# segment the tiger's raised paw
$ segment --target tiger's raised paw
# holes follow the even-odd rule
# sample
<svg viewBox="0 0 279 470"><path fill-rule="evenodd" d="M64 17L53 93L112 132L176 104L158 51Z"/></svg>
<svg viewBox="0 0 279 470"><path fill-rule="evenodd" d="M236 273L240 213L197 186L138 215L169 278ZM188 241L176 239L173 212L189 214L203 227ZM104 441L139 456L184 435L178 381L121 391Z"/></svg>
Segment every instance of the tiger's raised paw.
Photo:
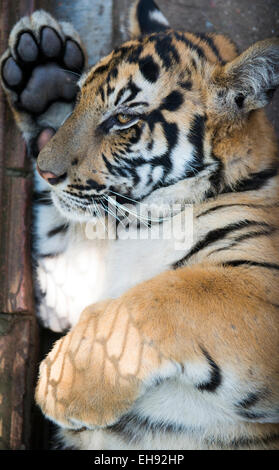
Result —
<svg viewBox="0 0 279 470"><path fill-rule="evenodd" d="M35 138L37 148L33 155L38 152L55 132L73 108L78 89L77 82L86 64L86 55L81 40L71 24L63 22L59 23L50 15L42 10L34 12L30 17L24 17L15 25L10 34L8 48L3 55L0 62L1 76L1 81L18 124L21 129L28 144Z"/></svg>

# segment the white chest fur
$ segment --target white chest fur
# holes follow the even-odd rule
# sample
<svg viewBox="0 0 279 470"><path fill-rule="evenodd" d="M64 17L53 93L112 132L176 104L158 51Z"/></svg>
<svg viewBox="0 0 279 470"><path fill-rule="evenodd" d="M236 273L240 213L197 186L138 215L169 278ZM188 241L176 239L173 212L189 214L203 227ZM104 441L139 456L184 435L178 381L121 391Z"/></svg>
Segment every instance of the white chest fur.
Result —
<svg viewBox="0 0 279 470"><path fill-rule="evenodd" d="M127 232L122 226L118 226L117 239L108 237L102 226L98 227L98 237L92 226L84 225L75 225L70 228L67 235L63 240L64 248L62 253L53 257L39 258L38 263L37 275L40 287L44 295L42 299L39 314L45 325L55 331L60 331L75 324L84 308L89 305L100 300L118 297L129 288L166 270L176 261L182 257L192 244L192 214L189 208L187 213L179 214L165 221L161 224L155 224L151 228L141 227L140 229L132 228ZM185 216L187 216L187 228L185 231Z"/></svg>

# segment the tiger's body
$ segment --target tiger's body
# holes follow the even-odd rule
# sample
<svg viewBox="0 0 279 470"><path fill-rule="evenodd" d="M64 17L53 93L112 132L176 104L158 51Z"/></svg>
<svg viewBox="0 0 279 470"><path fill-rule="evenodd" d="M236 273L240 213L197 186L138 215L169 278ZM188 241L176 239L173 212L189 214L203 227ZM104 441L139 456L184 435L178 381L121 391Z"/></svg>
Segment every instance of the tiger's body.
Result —
<svg viewBox="0 0 279 470"><path fill-rule="evenodd" d="M153 2L142 0L132 9L131 32L135 38L119 48L82 76L79 82L81 93L74 109L74 86L69 92L62 87L69 75L58 77L62 84L58 98L49 87L44 106L27 98L16 67L22 63L20 42L26 29L26 19L12 30L9 49L2 59L2 81L18 123L34 157L41 150L37 163L40 175L35 171L35 250L40 317L44 325L56 331L75 326L55 347L42 364L36 398L44 413L61 427L59 434L64 446L82 449L279 449L278 278L279 263L277 147L273 131L261 108L267 103L270 91L279 84L279 40L260 42L238 57L234 45L224 36L173 32ZM84 66L82 43L69 25L60 25L42 11L34 14L27 26L47 57L42 28L49 27L65 42L73 40L79 49L69 58L64 44L64 64L73 71ZM143 204L148 207L151 227L146 226L146 217L133 217L133 233L142 237L125 238L124 217L113 229L115 237L105 237L103 209L109 211L109 201L122 209L129 203L131 219ZM174 224L180 242L185 235L180 226L181 214L189 222L189 204L193 207L192 227L193 237L177 248L176 237L153 237L159 226L168 232L170 223ZM45 85L34 57L27 88ZM47 29L53 53L51 74L58 76L62 52L57 53L57 65L52 66L57 42ZM161 205L166 205L163 219L159 221ZM106 219L110 227L114 218L109 213ZM171 212L178 203L180 214Z"/></svg>

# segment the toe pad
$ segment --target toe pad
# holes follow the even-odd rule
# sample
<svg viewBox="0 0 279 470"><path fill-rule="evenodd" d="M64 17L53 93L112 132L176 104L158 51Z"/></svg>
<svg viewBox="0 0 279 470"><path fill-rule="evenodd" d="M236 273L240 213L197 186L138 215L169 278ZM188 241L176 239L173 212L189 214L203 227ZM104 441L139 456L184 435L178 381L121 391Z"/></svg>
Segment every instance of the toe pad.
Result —
<svg viewBox="0 0 279 470"><path fill-rule="evenodd" d="M73 41L68 39L65 46L64 62L66 66L67 67L74 70L82 70L82 69L84 65L84 57L82 52L79 46Z"/></svg>
<svg viewBox="0 0 279 470"><path fill-rule="evenodd" d="M41 36L41 47L43 52L46 57L50 58L54 58L59 56L61 52L62 48L62 43L56 32L51 28L46 26L42 29Z"/></svg>
<svg viewBox="0 0 279 470"><path fill-rule="evenodd" d="M17 53L20 59L25 62L33 62L37 59L39 51L39 49L34 38L33 37L30 33L24 32L26 33L21 34L17 47Z"/></svg>
<svg viewBox="0 0 279 470"><path fill-rule="evenodd" d="M22 72L20 68L12 57L9 57L4 63L2 72L3 78L6 84L11 87L17 86L21 83L23 76Z"/></svg>

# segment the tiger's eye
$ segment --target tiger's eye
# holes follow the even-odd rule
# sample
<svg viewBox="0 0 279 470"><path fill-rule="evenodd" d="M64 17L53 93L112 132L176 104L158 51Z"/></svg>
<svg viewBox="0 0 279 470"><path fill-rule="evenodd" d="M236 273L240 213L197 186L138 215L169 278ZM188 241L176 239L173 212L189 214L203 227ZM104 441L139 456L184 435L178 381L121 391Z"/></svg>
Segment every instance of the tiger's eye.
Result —
<svg viewBox="0 0 279 470"><path fill-rule="evenodd" d="M116 117L118 122L120 123L118 124L126 124L130 122L131 120L131 116L127 115L128 114L119 113Z"/></svg>

